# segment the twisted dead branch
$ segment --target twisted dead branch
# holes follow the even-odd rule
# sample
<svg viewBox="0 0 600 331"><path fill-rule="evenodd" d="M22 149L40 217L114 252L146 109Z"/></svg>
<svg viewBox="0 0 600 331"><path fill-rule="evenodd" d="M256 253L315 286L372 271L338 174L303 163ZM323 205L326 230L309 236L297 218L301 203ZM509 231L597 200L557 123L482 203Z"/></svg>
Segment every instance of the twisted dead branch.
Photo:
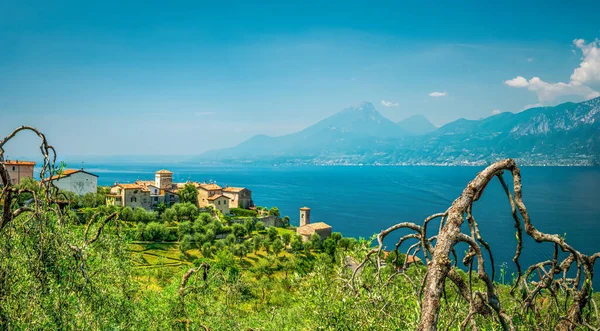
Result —
<svg viewBox="0 0 600 331"><path fill-rule="evenodd" d="M384 239L391 233L401 229L407 229L413 232L400 238L393 249L396 253L395 264L398 251L402 244L412 239L417 241L406 252L421 250L426 261L427 271L422 281L421 314L421 320L417 330L436 330L446 281L449 280L455 284L458 294L469 303L469 312L459 326L464 329L470 324L473 329L477 328L475 315L489 316L493 314L504 330L514 330L513 319L517 314L524 315L528 310L538 314L536 298L545 290L554 299L557 306L559 292L564 293L573 300L565 308L565 315L555 327L556 330L572 330L579 326L591 328L588 322L583 320L583 310L590 302L594 264L600 253L588 256L576 250L558 235L544 233L536 229L532 224L522 197L522 187L520 170L512 159L505 159L492 164L479 173L466 187L460 195L445 212L434 214L425 219L422 226L409 222L398 223L379 233L377 237L378 246L367 253L364 259L352 274L351 287L356 290L355 281L356 275L371 259L372 254L376 256L377 276L382 268L381 255ZM511 295L515 296L515 289L519 288L524 295L520 298L521 310L510 314L504 310L500 301L494 281L495 273L494 259L490 245L482 236L477 222L472 212L474 203L478 201L487 186L495 177L499 180L509 201L516 231L516 250L513 260L517 269L517 278L511 290ZM523 247L523 228L525 233L539 243L553 243L554 252L552 260L540 262L528 267L524 275L519 261ZM455 245L462 242L469 246L462 262L472 271L476 259L476 267L477 276L485 286L485 292L473 289L470 271L468 286L457 271ZM440 217L439 232L430 238L427 233L428 223ZM502 176L505 170L511 173L513 180L513 193ZM491 278L486 270L485 265L484 250L492 265ZM540 282L528 282L529 276L536 271L540 274ZM574 266L578 269L575 278L567 278L567 272ZM559 262L558 249L569 254L566 258ZM462 233L462 226L466 219L470 234ZM562 277L556 277L562 273Z"/></svg>
<svg viewBox="0 0 600 331"><path fill-rule="evenodd" d="M56 152L53 146L49 144L45 135L36 128L28 126L21 126L0 141L0 175L2 187L0 194L0 202L2 206L2 211L0 223L0 232L17 217L26 213L31 213L31 218L44 219L43 211L49 211L58 218L58 224L63 224L63 212L60 206L59 197L63 195L54 184L52 177L63 171L55 166L56 160ZM34 132L40 139L39 148L43 158L38 185L39 191L23 188L18 188L11 182L9 173L5 165L4 146L20 133L27 131ZM89 283L90 279L85 268L86 254L87 247L98 240L105 225L112 220L118 221L118 213L115 212L104 218L92 238L88 239L88 234L94 221L102 214L97 213L91 217L85 229L83 242L79 246L72 244L67 245L73 252L73 256L85 281L83 288ZM26 193L32 195L31 203L21 206L16 205L19 197Z"/></svg>

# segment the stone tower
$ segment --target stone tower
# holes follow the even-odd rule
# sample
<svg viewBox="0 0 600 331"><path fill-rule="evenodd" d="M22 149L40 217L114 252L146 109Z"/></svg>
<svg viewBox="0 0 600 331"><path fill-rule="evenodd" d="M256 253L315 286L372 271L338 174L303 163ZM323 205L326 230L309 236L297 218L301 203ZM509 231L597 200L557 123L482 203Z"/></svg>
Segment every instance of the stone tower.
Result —
<svg viewBox="0 0 600 331"><path fill-rule="evenodd" d="M172 187L172 179L173 173L167 170L160 170L155 173L155 185L160 189L171 189Z"/></svg>
<svg viewBox="0 0 600 331"><path fill-rule="evenodd" d="M300 208L300 226L304 226L305 225L310 224L310 208L309 208L305 206L305 207Z"/></svg>

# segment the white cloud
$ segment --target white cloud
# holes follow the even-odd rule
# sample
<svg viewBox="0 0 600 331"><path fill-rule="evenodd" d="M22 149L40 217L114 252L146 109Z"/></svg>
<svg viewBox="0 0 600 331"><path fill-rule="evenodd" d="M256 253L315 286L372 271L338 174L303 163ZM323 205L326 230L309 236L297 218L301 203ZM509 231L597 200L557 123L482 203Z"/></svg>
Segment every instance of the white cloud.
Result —
<svg viewBox="0 0 600 331"><path fill-rule="evenodd" d="M528 83L527 79L521 76L518 76L510 80L505 81L505 84L511 87L516 87L518 88L525 87L529 84Z"/></svg>
<svg viewBox="0 0 600 331"><path fill-rule="evenodd" d="M215 113L216 112L205 111L203 112L196 112L195 115L198 116L203 116L214 115Z"/></svg>
<svg viewBox="0 0 600 331"><path fill-rule="evenodd" d="M534 57L530 57L528 58L527 59L528 62L532 62L536 59Z"/></svg>
<svg viewBox="0 0 600 331"><path fill-rule="evenodd" d="M503 83L514 88L525 88L536 93L538 99L538 103L530 106L538 106L550 104L560 97L569 96L575 96L587 99L594 98L600 96L600 92L594 90L585 84L600 82L600 40L596 40L588 44L582 39L573 40L574 46L581 50L583 57L579 67L574 70L569 82L548 83L538 77L534 77L528 80L524 77L518 76Z"/></svg>
<svg viewBox="0 0 600 331"><path fill-rule="evenodd" d="M492 111L492 115L496 115L502 113L502 111L497 109L493 110Z"/></svg>
<svg viewBox="0 0 600 331"><path fill-rule="evenodd" d="M434 97L443 97L447 96L447 92L445 91L443 92L431 92L429 95L429 96Z"/></svg>
<svg viewBox="0 0 600 331"><path fill-rule="evenodd" d="M575 69L570 78L573 84L582 84L587 83L600 82L600 40L598 39L586 45L583 39L576 39L574 42L575 46L581 50L583 55L582 61L579 67Z"/></svg>
<svg viewBox="0 0 600 331"><path fill-rule="evenodd" d="M391 101L388 101L382 100L381 103L383 106L388 107L397 107L400 105L397 103L395 103Z"/></svg>

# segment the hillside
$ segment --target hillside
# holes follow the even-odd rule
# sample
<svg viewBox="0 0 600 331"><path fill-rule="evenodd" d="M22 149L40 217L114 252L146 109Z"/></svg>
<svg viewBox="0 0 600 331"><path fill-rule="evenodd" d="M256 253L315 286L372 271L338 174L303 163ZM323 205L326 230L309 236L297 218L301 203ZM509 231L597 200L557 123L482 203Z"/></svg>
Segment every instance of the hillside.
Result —
<svg viewBox="0 0 600 331"><path fill-rule="evenodd" d="M565 103L557 106L533 108L516 114L503 113L479 120L460 119L433 130L431 123L421 116L412 117L397 124L385 118L368 102L346 109L299 132L281 137L256 136L232 148L206 152L195 160L202 162L239 162L263 164L478 164L484 164L506 157L516 158L523 164L566 165L600 165L600 97L580 103Z"/></svg>

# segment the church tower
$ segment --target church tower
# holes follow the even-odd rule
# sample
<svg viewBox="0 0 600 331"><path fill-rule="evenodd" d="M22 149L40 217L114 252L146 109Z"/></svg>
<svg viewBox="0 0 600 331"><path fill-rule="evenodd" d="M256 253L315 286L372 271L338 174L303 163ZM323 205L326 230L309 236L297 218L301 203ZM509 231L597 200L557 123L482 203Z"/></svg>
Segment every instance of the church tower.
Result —
<svg viewBox="0 0 600 331"><path fill-rule="evenodd" d="M310 208L309 208L305 206L305 207L300 208L300 226L304 226L305 225L310 224Z"/></svg>
<svg viewBox="0 0 600 331"><path fill-rule="evenodd" d="M167 170L160 170L155 173L155 185L160 189L171 189L172 187L172 179L173 173Z"/></svg>

